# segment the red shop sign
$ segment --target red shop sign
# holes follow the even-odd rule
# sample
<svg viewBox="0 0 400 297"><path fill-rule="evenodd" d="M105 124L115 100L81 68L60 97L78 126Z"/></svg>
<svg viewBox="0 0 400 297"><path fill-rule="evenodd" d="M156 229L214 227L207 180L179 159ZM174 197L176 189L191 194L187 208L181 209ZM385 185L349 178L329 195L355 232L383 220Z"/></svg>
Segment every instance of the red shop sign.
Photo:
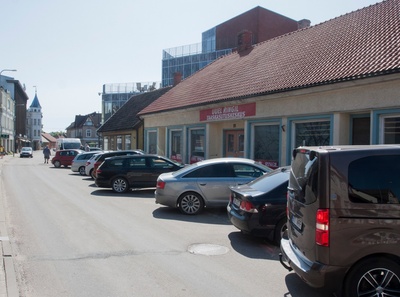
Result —
<svg viewBox="0 0 400 297"><path fill-rule="evenodd" d="M226 120L239 119L250 116L254 116L256 113L256 103L248 103L250 104L236 105L228 106L209 109L203 110L200 111L200 121L213 121Z"/></svg>

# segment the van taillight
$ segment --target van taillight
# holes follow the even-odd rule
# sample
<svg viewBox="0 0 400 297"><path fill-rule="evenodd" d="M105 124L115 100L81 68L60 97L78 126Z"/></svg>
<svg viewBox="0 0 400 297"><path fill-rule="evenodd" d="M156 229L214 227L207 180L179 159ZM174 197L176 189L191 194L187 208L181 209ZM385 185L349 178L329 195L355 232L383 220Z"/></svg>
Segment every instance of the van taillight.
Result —
<svg viewBox="0 0 400 297"><path fill-rule="evenodd" d="M318 209L316 215L316 244L323 246L329 246L329 209Z"/></svg>

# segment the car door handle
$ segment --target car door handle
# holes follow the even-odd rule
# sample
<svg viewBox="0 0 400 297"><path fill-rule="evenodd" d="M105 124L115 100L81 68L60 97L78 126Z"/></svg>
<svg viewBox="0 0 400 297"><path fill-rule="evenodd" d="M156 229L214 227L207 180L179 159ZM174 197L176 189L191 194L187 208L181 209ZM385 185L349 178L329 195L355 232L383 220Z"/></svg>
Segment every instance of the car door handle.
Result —
<svg viewBox="0 0 400 297"><path fill-rule="evenodd" d="M206 183L200 183L201 186L206 186Z"/></svg>

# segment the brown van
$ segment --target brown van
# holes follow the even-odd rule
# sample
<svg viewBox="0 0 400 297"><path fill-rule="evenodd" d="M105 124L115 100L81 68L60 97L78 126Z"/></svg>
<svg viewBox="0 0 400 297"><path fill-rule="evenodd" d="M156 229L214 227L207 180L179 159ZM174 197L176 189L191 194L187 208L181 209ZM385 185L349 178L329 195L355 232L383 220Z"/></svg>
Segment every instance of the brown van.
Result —
<svg viewBox="0 0 400 297"><path fill-rule="evenodd" d="M345 296L400 296L400 145L375 145L369 146L301 147L294 150L288 188L287 214L288 218L288 229L281 241L281 262L287 269L292 270L311 287L324 288Z"/></svg>

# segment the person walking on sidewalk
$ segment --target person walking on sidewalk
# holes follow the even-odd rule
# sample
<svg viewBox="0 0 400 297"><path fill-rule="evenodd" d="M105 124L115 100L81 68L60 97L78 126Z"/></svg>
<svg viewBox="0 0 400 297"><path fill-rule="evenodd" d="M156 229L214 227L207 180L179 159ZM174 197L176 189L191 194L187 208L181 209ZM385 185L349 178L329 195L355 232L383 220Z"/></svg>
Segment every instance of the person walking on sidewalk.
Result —
<svg viewBox="0 0 400 297"><path fill-rule="evenodd" d="M43 149L44 159L44 163L48 163L51 153L51 152L48 146L47 146Z"/></svg>

